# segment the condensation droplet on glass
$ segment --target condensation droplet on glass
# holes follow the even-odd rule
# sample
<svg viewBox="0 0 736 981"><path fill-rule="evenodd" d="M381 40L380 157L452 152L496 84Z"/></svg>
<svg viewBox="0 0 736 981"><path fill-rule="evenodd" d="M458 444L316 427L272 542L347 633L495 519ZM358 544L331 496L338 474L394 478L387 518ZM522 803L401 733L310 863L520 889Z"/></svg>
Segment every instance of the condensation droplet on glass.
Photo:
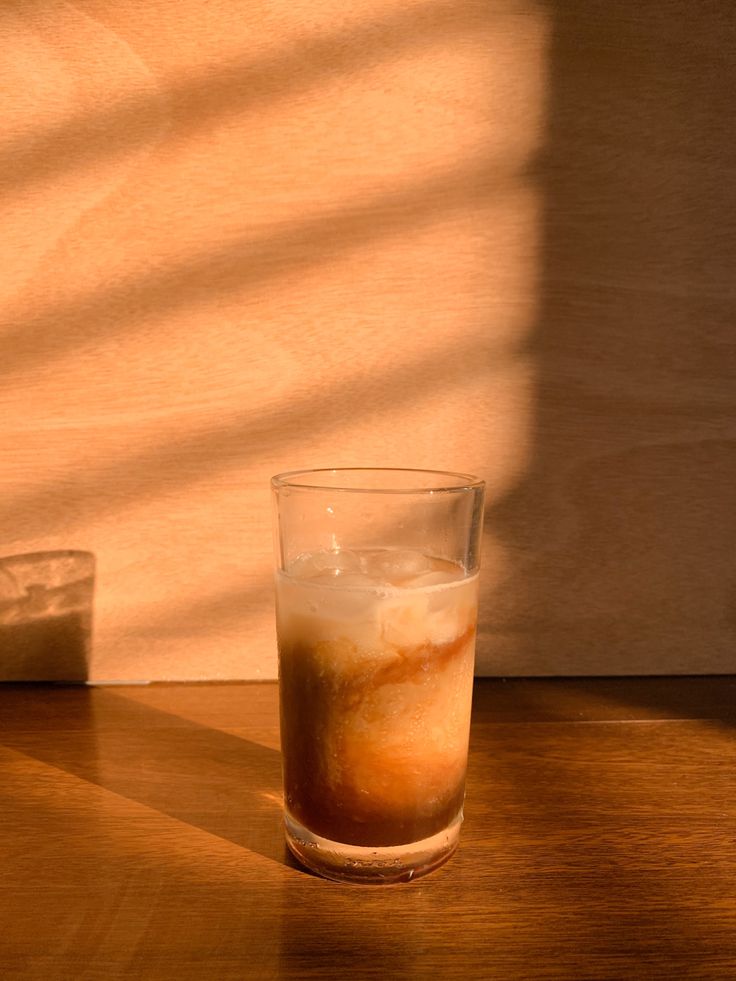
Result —
<svg viewBox="0 0 736 981"><path fill-rule="evenodd" d="M326 509L327 513L332 514L334 514L334 508L330 505L328 505Z"/></svg>

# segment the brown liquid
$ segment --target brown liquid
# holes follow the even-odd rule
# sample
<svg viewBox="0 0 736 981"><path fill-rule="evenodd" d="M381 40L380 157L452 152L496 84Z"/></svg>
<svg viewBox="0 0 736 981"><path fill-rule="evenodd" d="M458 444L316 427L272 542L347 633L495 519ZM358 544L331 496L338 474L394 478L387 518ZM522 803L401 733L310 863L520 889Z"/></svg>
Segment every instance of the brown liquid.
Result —
<svg viewBox="0 0 736 981"><path fill-rule="evenodd" d="M30 681L37 680L64 681L84 681L87 677L90 636L90 613L83 611L71 611L67 613L45 616L9 623L0 623L0 675L6 680Z"/></svg>
<svg viewBox="0 0 736 981"><path fill-rule="evenodd" d="M288 812L309 831L333 841L362 846L391 846L419 841L442 831L457 817L463 803L467 740L465 712L473 671L474 627L469 626L463 634L450 642L395 649L395 657L370 657L346 641L280 643L280 687L285 796ZM348 657L329 657L342 644L352 647ZM438 733L437 719L450 734ZM458 712L457 719L446 718L447 712Z"/></svg>

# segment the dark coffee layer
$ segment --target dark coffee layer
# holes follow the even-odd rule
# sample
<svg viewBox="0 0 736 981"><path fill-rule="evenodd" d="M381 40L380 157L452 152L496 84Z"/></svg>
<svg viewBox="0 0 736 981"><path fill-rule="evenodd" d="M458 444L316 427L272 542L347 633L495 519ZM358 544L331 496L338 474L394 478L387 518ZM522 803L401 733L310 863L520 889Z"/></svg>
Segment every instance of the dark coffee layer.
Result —
<svg viewBox="0 0 736 981"><path fill-rule="evenodd" d="M356 656L326 659L324 645L293 644L280 649L282 744L286 806L292 816L309 830L331 840L362 846L389 846L418 841L440 832L455 818L462 805L464 791L466 732L453 731L453 713L441 714L442 725L448 728L446 745L441 741L434 750L410 731L413 724L422 726L422 717L460 699L469 699L475 633L472 627L453 641L397 650L393 657ZM401 715L403 700L419 721ZM405 699L399 686L406 686Z"/></svg>

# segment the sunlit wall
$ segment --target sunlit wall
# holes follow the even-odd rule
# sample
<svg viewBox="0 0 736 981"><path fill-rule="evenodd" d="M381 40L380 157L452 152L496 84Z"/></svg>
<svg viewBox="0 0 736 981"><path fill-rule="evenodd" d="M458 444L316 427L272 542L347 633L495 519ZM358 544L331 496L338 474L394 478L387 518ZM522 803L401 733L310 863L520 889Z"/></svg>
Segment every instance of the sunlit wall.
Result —
<svg viewBox="0 0 736 981"><path fill-rule="evenodd" d="M509 489L525 465L533 368L524 346L535 315L539 199L528 170L542 136L547 19L533 3L448 2L262 3L130 0L6 5L2 15L7 60L2 95L2 194L7 212L2 240L2 392L5 438L0 527L3 554L76 546L96 553L95 640L89 673L92 679L274 677L268 477L279 470L308 466L371 464L462 469L486 476L492 497Z"/></svg>
<svg viewBox="0 0 736 981"><path fill-rule="evenodd" d="M0 555L73 547L96 554L95 637L84 673L91 680L274 678L269 476L299 467L382 465L461 470L481 474L489 484L477 671L497 674L602 674L734 670L736 554L736 412L734 118L736 7L727 1L611 4L606 0L263 0L12 0L0 8L0 419ZM0 634L0 677L12 676L11 665Z"/></svg>

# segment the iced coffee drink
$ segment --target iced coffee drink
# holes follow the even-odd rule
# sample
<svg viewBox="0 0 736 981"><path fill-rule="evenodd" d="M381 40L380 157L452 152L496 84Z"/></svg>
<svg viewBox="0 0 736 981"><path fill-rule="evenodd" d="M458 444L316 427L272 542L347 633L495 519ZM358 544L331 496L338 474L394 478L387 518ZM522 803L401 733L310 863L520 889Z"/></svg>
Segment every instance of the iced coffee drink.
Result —
<svg viewBox="0 0 736 981"><path fill-rule="evenodd" d="M477 574L450 560L407 548L336 549L302 553L277 573L277 616L280 674L282 743L287 841L300 860L327 876L358 881L402 881L427 871L444 861L456 847L462 815L471 703L477 605Z"/></svg>

